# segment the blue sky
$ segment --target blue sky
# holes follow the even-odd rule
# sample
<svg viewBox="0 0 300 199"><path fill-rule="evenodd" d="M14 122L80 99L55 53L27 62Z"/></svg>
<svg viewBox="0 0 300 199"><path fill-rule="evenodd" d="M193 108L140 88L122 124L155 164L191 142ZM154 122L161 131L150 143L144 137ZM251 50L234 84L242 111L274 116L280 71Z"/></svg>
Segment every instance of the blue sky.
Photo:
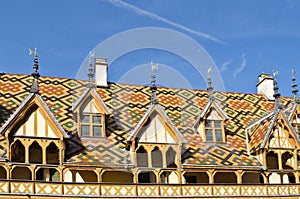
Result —
<svg viewBox="0 0 300 199"><path fill-rule="evenodd" d="M300 2L291 0L253 0L249 1L231 0L191 0L187 1L177 0L142 0L138 1L102 0L75 1L65 0L40 1L36 0L2 0L0 4L0 72L30 74L32 70L32 57L28 56L28 49L37 47L40 61L40 75L75 78L78 70L89 52L102 42L112 36L122 32L137 28L152 27L165 28L179 32L194 40L204 48L216 65L222 77L226 91L237 92L256 93L257 76L262 72L270 73L274 70L279 70L278 82L282 95L291 96L291 72L293 68L298 72L297 77L298 83L300 78L300 61L299 57L300 41ZM158 49L142 49L133 51L121 56L109 66L109 81L119 81L121 76L133 69L146 66L152 61L160 64L162 69L173 68L185 78L193 88L206 89L205 79L197 74L186 60L172 53ZM174 86L164 83L165 86ZM206 68L209 66L196 66Z"/></svg>

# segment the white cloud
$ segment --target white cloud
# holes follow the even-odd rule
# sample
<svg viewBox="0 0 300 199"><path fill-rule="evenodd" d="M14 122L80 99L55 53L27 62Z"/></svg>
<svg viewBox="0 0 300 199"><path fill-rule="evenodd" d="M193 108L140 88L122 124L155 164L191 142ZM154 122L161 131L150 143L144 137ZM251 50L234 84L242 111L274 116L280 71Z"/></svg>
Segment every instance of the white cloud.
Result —
<svg viewBox="0 0 300 199"><path fill-rule="evenodd" d="M231 63L231 60L229 60L227 61L221 65L220 70L220 72L226 71L228 67Z"/></svg>
<svg viewBox="0 0 300 199"><path fill-rule="evenodd" d="M246 66L247 60L244 53L242 55L242 62L239 68L236 69L233 75L235 77L240 73L243 71Z"/></svg>
<svg viewBox="0 0 300 199"><path fill-rule="evenodd" d="M200 32L190 28L177 23L170 20L162 17L156 14L145 10L133 5L120 0L103 0L115 6L131 10L140 15L145 16L149 18L163 22L167 24L178 28L206 39L211 40L218 43L225 44L225 42L218 39L212 36L202 32Z"/></svg>

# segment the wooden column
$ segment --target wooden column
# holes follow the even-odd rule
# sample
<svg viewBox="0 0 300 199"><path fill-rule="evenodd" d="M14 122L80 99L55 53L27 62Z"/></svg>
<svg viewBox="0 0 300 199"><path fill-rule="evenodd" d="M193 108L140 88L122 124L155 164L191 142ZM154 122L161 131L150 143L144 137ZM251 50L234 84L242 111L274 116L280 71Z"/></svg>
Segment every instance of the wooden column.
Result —
<svg viewBox="0 0 300 199"><path fill-rule="evenodd" d="M29 168L31 172L31 180L35 180L36 177L35 172L36 166L35 165L31 165L27 168Z"/></svg>
<svg viewBox="0 0 300 199"><path fill-rule="evenodd" d="M242 184L242 176L244 172L242 170L239 170L235 171L235 173L237 178L237 182L238 184Z"/></svg>
<svg viewBox="0 0 300 199"><path fill-rule="evenodd" d="M155 169L157 170L153 170L154 175L155 173L156 179L156 183L160 183L161 179L160 178L160 174L164 171L160 171L160 169Z"/></svg>
<svg viewBox="0 0 300 199"><path fill-rule="evenodd" d="M278 162L279 170L282 170L283 169L282 164L282 153L280 150L277 155L278 155Z"/></svg>
<svg viewBox="0 0 300 199"><path fill-rule="evenodd" d="M132 169L131 171L133 175L133 183L138 183L138 173L139 173L137 169Z"/></svg>
<svg viewBox="0 0 300 199"><path fill-rule="evenodd" d="M97 182L102 182L102 177L103 171L102 173L103 169L101 168L96 168L95 170L97 177Z"/></svg>
<svg viewBox="0 0 300 199"><path fill-rule="evenodd" d="M209 177L209 183L212 184L214 183L214 180L215 170L211 169L212 170L208 170L207 173Z"/></svg>

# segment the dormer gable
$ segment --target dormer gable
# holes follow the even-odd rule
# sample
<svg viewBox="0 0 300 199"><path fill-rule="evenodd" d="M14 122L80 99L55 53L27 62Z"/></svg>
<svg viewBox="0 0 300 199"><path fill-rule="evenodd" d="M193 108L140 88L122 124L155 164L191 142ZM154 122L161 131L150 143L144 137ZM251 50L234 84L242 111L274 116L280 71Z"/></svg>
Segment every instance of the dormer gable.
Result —
<svg viewBox="0 0 300 199"><path fill-rule="evenodd" d="M185 139L182 135L177 129L164 111L159 104L152 104L130 135L127 139L127 142L133 155L132 157L133 161L137 167L141 167L154 168L152 167L165 168L169 167L172 168L176 168L180 167L181 163L181 151L182 145L186 143Z"/></svg>
<svg viewBox="0 0 300 199"><path fill-rule="evenodd" d="M250 125L246 129L247 135L247 145L249 153L253 153L261 149L268 149L272 148L279 149L293 149L299 147L299 142L297 138L297 134L284 114L281 110L277 110L268 114L261 119Z"/></svg>
<svg viewBox="0 0 300 199"><path fill-rule="evenodd" d="M131 142L136 141L140 143L148 143L171 144L182 144L187 142L182 135L177 129L164 111L160 105L156 104L152 105L144 115L138 124L134 129L126 141Z"/></svg>
<svg viewBox="0 0 300 199"><path fill-rule="evenodd" d="M0 130L0 133L6 137L11 136L29 137L48 138L56 138L62 140L69 137L62 127L56 119L46 104L40 96L40 95L34 93L30 93L29 95L5 123Z"/></svg>
<svg viewBox="0 0 300 199"><path fill-rule="evenodd" d="M270 126L266 135L261 145L261 148L265 148L288 149L294 149L299 147L299 143L296 132L295 131L293 127L292 127L282 111L279 111L278 115L277 116L273 121Z"/></svg>
<svg viewBox="0 0 300 199"><path fill-rule="evenodd" d="M225 131L225 123L229 118L219 105L213 100L209 100L205 107L203 109L198 117L195 122L194 127L196 130L202 137L205 142L226 142Z"/></svg>
<svg viewBox="0 0 300 199"><path fill-rule="evenodd" d="M106 105L103 100L94 88L87 88L81 95L78 99L73 105L71 110L75 112L81 111L85 104L85 107L87 103L93 101L94 105L94 107L97 109L93 111L96 111L101 112L105 114L111 114L110 110L109 109Z"/></svg>
<svg viewBox="0 0 300 199"><path fill-rule="evenodd" d="M291 106L291 111L288 116L288 119L290 123L291 123L295 130L297 134L298 140L300 137L300 108L299 104L293 104L292 108Z"/></svg>
<svg viewBox="0 0 300 199"><path fill-rule="evenodd" d="M105 137L105 124L106 116L111 114L111 112L102 99L99 95L94 87L90 88L87 88L82 94L73 106L71 110L73 111L76 117L77 127L79 134L80 135L84 137Z"/></svg>

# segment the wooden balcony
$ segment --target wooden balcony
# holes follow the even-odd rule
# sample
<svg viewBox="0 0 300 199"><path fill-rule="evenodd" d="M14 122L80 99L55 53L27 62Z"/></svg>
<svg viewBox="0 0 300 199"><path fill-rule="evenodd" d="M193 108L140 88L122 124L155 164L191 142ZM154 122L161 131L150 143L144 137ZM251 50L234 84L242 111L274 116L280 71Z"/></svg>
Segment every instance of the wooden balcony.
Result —
<svg viewBox="0 0 300 199"><path fill-rule="evenodd" d="M104 198L108 197L112 198L141 197L149 197L147 196L165 198L192 198L223 198L228 197L259 198L268 196L273 198L280 197L289 198L300 197L300 184L266 184L256 185L234 184L230 185L212 184L180 184L118 184L96 183L60 183L50 182L30 181L2 180L0 183L0 198L4 197L7 198L20 198L25 197L52 198L66 196L69 198L89 198L87 197L96 198Z"/></svg>

